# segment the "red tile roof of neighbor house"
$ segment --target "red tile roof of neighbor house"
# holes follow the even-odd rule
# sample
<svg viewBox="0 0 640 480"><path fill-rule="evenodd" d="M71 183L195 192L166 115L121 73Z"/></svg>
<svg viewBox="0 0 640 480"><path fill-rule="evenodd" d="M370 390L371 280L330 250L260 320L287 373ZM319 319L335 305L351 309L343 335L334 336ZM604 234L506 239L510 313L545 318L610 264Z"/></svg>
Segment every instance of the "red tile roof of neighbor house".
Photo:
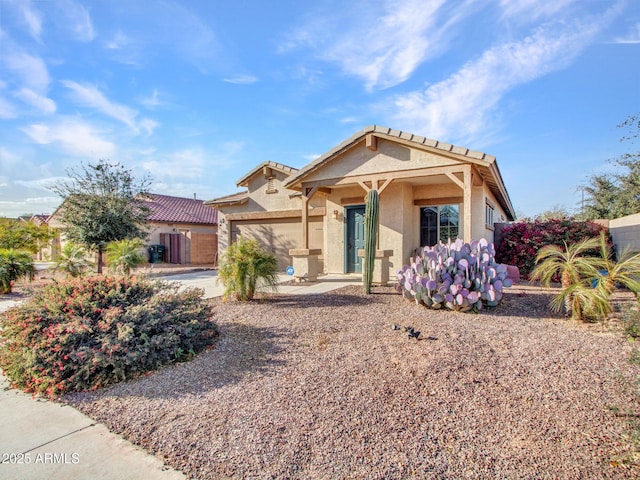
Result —
<svg viewBox="0 0 640 480"><path fill-rule="evenodd" d="M150 210L150 214L148 218L148 222L179 223L185 223L215 225L218 221L218 210L204 205L203 200L194 199L155 194L149 194L148 206Z"/></svg>

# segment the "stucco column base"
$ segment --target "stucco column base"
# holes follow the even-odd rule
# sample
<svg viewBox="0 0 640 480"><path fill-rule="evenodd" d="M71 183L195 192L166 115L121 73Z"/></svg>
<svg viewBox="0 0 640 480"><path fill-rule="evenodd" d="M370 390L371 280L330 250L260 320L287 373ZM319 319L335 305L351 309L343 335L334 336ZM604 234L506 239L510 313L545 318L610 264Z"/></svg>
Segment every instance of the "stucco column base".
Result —
<svg viewBox="0 0 640 480"><path fill-rule="evenodd" d="M322 253L321 249L290 249L288 254L292 256L292 260L294 271L294 278L299 282L311 282L316 281L319 271L318 257Z"/></svg>
<svg viewBox="0 0 640 480"><path fill-rule="evenodd" d="M374 267L372 275L372 284L386 286L389 281L389 273L390 263L389 259L393 254L393 250L375 250ZM358 252L359 257L364 257L364 250L360 249Z"/></svg>

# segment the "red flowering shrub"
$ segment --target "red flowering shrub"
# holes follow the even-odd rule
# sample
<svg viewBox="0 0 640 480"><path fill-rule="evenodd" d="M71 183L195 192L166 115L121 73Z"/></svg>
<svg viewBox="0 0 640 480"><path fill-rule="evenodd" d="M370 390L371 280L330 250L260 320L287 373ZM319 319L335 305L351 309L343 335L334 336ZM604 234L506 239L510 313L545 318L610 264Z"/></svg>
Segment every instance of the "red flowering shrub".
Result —
<svg viewBox="0 0 640 480"><path fill-rule="evenodd" d="M605 228L600 225L592 222L578 222L571 219L555 219L547 221L519 222L508 225L502 230L502 238L496 249L496 262L519 266L518 267L523 278L527 278L535 265L535 258L540 248L547 245L557 245L564 248L563 242L569 244L577 242L586 238L599 237L600 233Z"/></svg>
<svg viewBox="0 0 640 480"><path fill-rule="evenodd" d="M211 308L202 298L203 292L194 288L180 293L176 287L166 283L139 278L96 277L65 280L42 288L27 302L6 312L1 319L0 366L13 385L31 393L54 397L70 391L95 389L131 378L169 363L187 359L213 343L218 332L212 318Z"/></svg>

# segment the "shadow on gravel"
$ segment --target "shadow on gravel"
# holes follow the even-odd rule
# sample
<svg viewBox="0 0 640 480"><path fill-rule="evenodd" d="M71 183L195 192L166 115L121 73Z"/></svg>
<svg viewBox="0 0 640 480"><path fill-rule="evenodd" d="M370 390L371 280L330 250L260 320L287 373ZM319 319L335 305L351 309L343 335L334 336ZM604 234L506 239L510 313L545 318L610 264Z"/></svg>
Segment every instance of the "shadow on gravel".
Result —
<svg viewBox="0 0 640 480"><path fill-rule="evenodd" d="M66 396L66 401L72 404L79 404L93 401L101 397L126 398L133 396L142 396L148 398L161 398L178 399L186 395L198 395L243 381L248 375L257 376L272 375L280 367L287 363L278 357L291 343L292 332L286 330L253 326L243 323L227 323L219 325L220 335L214 347L199 354L190 361L167 366L147 376L111 386L99 391L72 393Z"/></svg>
<svg viewBox="0 0 640 480"><path fill-rule="evenodd" d="M517 292L519 291L512 292L505 290L503 301L498 307L492 308L486 308L479 312L482 315L501 317L519 317L536 319L543 318L565 318L562 313L553 312L549 306L553 294L547 292L539 291Z"/></svg>
<svg viewBox="0 0 640 480"><path fill-rule="evenodd" d="M329 307L344 307L365 306L380 302L374 295L362 296L338 293L328 293L326 294L292 295L280 295L266 298L262 301L271 305L283 308L306 308Z"/></svg>

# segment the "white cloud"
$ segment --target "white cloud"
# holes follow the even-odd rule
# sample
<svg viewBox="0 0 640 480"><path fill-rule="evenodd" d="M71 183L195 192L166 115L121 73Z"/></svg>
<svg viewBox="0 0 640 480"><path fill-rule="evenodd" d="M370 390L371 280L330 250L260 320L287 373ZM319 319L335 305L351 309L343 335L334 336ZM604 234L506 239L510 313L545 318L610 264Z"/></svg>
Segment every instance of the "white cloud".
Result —
<svg viewBox="0 0 640 480"><path fill-rule="evenodd" d="M153 173L154 177L196 178L201 177L204 173L205 161L204 152L198 148L195 148L178 151L168 155L168 157L162 160L149 160L142 162L142 166L147 170Z"/></svg>
<svg viewBox="0 0 640 480"><path fill-rule="evenodd" d="M306 154L308 155L304 155L301 157L307 161L307 162L311 162L316 159L320 157L320 154Z"/></svg>
<svg viewBox="0 0 640 480"><path fill-rule="evenodd" d="M5 63L9 69L20 79L20 83L41 94L46 92L50 82L50 78L48 70L43 60L39 57L35 56L19 51L15 51L3 56Z"/></svg>
<svg viewBox="0 0 640 480"><path fill-rule="evenodd" d="M549 18L577 2L576 0L555 0L551 1L529 0L499 0L499 6L503 13L503 16L511 20L515 18L522 21L533 21L542 18Z"/></svg>
<svg viewBox="0 0 640 480"><path fill-rule="evenodd" d="M222 79L225 82L233 84L245 85L249 85L258 82L258 78L252 75L238 75Z"/></svg>
<svg viewBox="0 0 640 480"><path fill-rule="evenodd" d="M10 102L4 98L0 97L0 119L10 119L18 117L17 111L14 105Z"/></svg>
<svg viewBox="0 0 640 480"><path fill-rule="evenodd" d="M35 143L43 145L54 144L60 147L65 152L77 156L94 159L109 157L115 152L116 148L114 144L101 138L100 133L96 128L89 124L74 118L64 118L55 123L46 124L42 123L32 124L22 129Z"/></svg>
<svg viewBox="0 0 640 480"><path fill-rule="evenodd" d="M96 35L92 20L88 10L81 4L72 0L58 0L56 5L57 9L57 13L61 15L61 19L65 28L71 32L75 40L83 42L89 42L93 40Z"/></svg>
<svg viewBox="0 0 640 480"><path fill-rule="evenodd" d="M403 129L418 132L433 138L468 142L480 135L485 136L495 128L492 115L504 95L516 87L564 67L577 57L606 23L606 15L588 22L576 23L570 26L550 24L521 41L502 44L485 51L478 59L467 63L457 72L445 80L430 86L425 90L395 96L383 107Z"/></svg>
<svg viewBox="0 0 640 480"><path fill-rule="evenodd" d="M24 23L25 23L30 35L39 42L42 31L42 14L36 9L35 9L30 0L11 0L7 3L17 7Z"/></svg>
<svg viewBox="0 0 640 480"><path fill-rule="evenodd" d="M0 164L4 170L9 168L7 167L14 167L18 165L21 160L19 156L11 152L4 147L0 146Z"/></svg>
<svg viewBox="0 0 640 480"><path fill-rule="evenodd" d="M81 84L74 81L64 80L62 84L72 91L75 100L82 105L95 109L110 117L119 121L131 128L135 134L139 134L140 130L144 130L150 136L159 124L153 120L145 118L138 122L136 118L139 114L135 109L116 103L108 99L97 87L87 84Z"/></svg>
<svg viewBox="0 0 640 480"><path fill-rule="evenodd" d="M142 167L146 170L151 172L155 180L162 181L162 179L171 179L171 182L176 182L180 179L190 178L200 178L210 171L217 169L228 167L236 163L233 157L244 148L243 142L233 141L222 143L215 153L205 152L202 148L198 147L189 148L163 155L158 158L146 160L142 162Z"/></svg>
<svg viewBox="0 0 640 480"><path fill-rule="evenodd" d="M148 136L152 135L154 131L160 124L152 119L144 118L139 122L140 129L141 128L145 131L147 136Z"/></svg>
<svg viewBox="0 0 640 480"><path fill-rule="evenodd" d="M473 1L465 1L454 7L447 6L445 0L407 0L403 2L387 0L373 9L368 2L356 2L347 12L342 5L338 14L317 16L293 32L285 41L280 49L280 53L302 47L311 48L319 58L339 65L346 74L361 78L368 90L391 87L404 81L426 60L440 56L448 47L447 36L449 31L464 17L474 12Z"/></svg>
<svg viewBox="0 0 640 480"><path fill-rule="evenodd" d="M630 28L624 37L618 37L615 39L615 43L624 44L640 44L640 22L638 22Z"/></svg>
<svg viewBox="0 0 640 480"><path fill-rule="evenodd" d="M55 102L49 98L45 96L39 94L28 88L23 88L14 94L16 97L31 105L37 109L40 113L45 114L52 114L56 112L57 107Z"/></svg>

